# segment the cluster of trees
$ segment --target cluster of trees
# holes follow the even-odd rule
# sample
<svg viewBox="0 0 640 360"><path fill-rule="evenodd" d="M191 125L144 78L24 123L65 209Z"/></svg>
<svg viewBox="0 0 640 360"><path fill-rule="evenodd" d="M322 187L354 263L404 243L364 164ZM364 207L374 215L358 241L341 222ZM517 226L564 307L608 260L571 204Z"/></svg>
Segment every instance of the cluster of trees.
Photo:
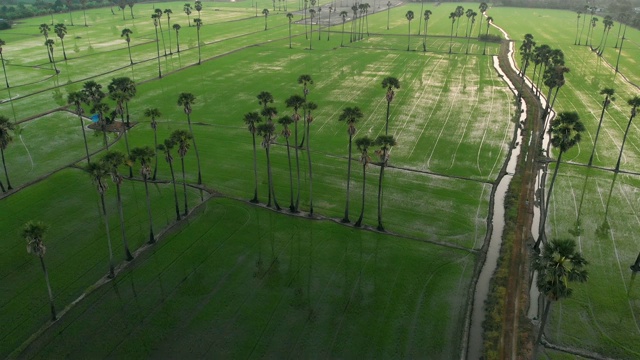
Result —
<svg viewBox="0 0 640 360"><path fill-rule="evenodd" d="M449 53L452 53L453 40L454 34L454 27L455 29L455 37L459 36L460 19L465 16L467 20L465 27L465 36L467 39L466 53L468 54L469 48L469 41L472 36L474 27L478 13L471 9L465 10L463 6L458 6L449 14L449 19L451 19L450 44ZM483 55L486 55L486 40L489 38L488 33L493 19L491 16L487 16L486 21L486 33L481 36L483 17L484 19L484 14L488 8L487 3L481 2L478 8L480 12L480 23L478 27L478 33L477 37L485 41L485 46L483 51ZM425 11L424 19L425 17L425 39L426 37L426 23L429 19ZM426 46L423 42L423 46L426 50ZM406 19L410 19L408 15Z"/></svg>
<svg viewBox="0 0 640 360"><path fill-rule="evenodd" d="M310 145L311 125L314 119L312 114L317 108L317 104L307 99L309 87L314 82L309 75L301 75L297 82L302 85L303 95L293 95L285 100L285 106L293 111L292 116L286 115L277 119L277 123L283 127L280 133L284 139L288 162L290 195L289 210L294 213L300 212L300 191L301 187L300 166L300 152L305 151L307 156L309 191L309 216L313 216L313 178ZM253 154L254 192L251 202L259 203L257 161L256 136L262 137L261 145L266 152L268 183L268 195L267 206L281 211L275 193L271 165L271 149L278 137L275 121L279 111L271 105L274 101L272 94L264 91L256 96L261 107L260 112L255 111L244 114L244 121L252 137ZM400 88L399 80L391 76L382 80L382 87L386 89L387 111L385 127L385 135L381 135L374 139L364 136L355 139L355 144L360 154L360 161L363 167L362 177L362 201L360 215L354 226L361 226L364 216L366 173L367 165L372 163L369 152L371 147L378 146L375 154L379 161L373 162L380 167L378 186L378 230L384 231L382 219L382 191L385 168L388 162L391 148L397 144L395 138L388 134L388 124L391 104L395 95L395 90ZM345 107L338 119L347 123L348 143L347 180L345 213L342 221L346 223L350 222L350 192L352 152L357 122L364 117L359 107ZM302 120L303 124L302 134L300 134L298 123ZM292 147L296 164L292 164ZM293 145L290 143L293 132ZM294 185L294 170L296 180Z"/></svg>

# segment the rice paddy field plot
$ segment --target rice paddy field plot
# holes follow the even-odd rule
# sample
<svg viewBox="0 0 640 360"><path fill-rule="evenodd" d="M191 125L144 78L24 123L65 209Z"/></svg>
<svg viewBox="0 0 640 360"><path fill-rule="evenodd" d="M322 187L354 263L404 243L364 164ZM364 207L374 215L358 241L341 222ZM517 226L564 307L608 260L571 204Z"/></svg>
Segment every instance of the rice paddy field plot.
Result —
<svg viewBox="0 0 640 360"><path fill-rule="evenodd" d="M76 162L86 156L82 131L77 115L64 111L58 111L18 125L19 130L12 142L5 151L6 162L12 186L16 187L35 180L55 170ZM90 152L100 149L102 145L102 136L94 136L95 131L85 128ZM84 126L91 124L90 120L84 119ZM110 141L114 140L114 135L110 133ZM6 184L3 177L2 181Z"/></svg>
<svg viewBox="0 0 640 360"><path fill-rule="evenodd" d="M414 241L393 239L383 235L349 229L328 222L312 222L279 216L271 212L245 206L233 201L217 199L207 203L207 209L189 226L164 241L119 277L112 286L104 286L81 303L21 355L25 357L156 356L302 357L322 355L330 357L366 357L376 354L392 357L416 356L427 353L434 357L447 358L457 355L463 321L464 292L469 283L474 258L471 254Z"/></svg>
<svg viewBox="0 0 640 360"><path fill-rule="evenodd" d="M636 340L640 329L640 294L629 266L635 262L639 248L635 239L640 220L638 205L640 201L639 180L636 176L620 174L613 183L614 173L592 169L590 174L584 167L566 166L558 178L551 201L550 218L551 238L569 237L577 239L580 250L588 261L589 280L584 284L576 285L572 297L554 305L546 333L548 338L555 343L591 350L615 358L635 358L640 356L640 348ZM576 224L579 214L581 235L575 237Z"/></svg>
<svg viewBox="0 0 640 360"><path fill-rule="evenodd" d="M48 269L55 301L58 311L77 298L90 286L108 273L108 253L104 222L101 220L99 196L88 175L76 169L68 169L50 176L47 180L24 189L0 202L0 207L4 213L11 214L0 221L0 227L5 235L0 250L0 320L3 324L3 331L0 335L0 355L5 357L45 323L49 318L47 293L39 260L25 251L25 241L21 235L22 226L29 220L40 220L50 225L44 242L48 249L44 259ZM122 190L127 239L132 253L149 240L149 226L143 185L141 181L125 181ZM151 201L156 232L175 221L172 187L166 184L150 185ZM114 258L117 264L125 260L115 197L115 185L108 180L110 188L106 196ZM190 206L195 206L201 197L196 191L188 190ZM182 209L182 190L179 191Z"/></svg>

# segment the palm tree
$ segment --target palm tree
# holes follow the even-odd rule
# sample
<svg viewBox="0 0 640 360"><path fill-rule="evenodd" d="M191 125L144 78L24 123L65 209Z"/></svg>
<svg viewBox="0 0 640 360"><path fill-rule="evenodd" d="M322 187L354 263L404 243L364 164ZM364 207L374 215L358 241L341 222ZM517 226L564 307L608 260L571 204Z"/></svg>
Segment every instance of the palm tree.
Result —
<svg viewBox="0 0 640 360"><path fill-rule="evenodd" d="M171 141L177 145L178 145L178 153L181 159L182 175L183 182L184 202L184 206L185 208L184 213L185 217L188 213L188 202L185 170L184 159L190 147L190 143L193 139L192 134L186 131L182 130L175 130L170 137Z"/></svg>
<svg viewBox="0 0 640 360"><path fill-rule="evenodd" d="M289 209L293 212L295 208L293 200L293 182L292 171L290 150L289 139L291 135L291 131L288 126L295 121L289 116L282 116L277 122L282 125L283 129L281 133L284 137L286 142L287 154L289 170L290 186L290 205Z"/></svg>
<svg viewBox="0 0 640 360"><path fill-rule="evenodd" d="M156 180L158 161L157 149L159 148L157 136L157 124L156 119L162 115L158 108L147 108L144 112L144 116L150 118L151 122L150 123L152 129L154 133L154 149L156 149L155 156L155 160L153 173L152 180Z"/></svg>
<svg viewBox="0 0 640 360"><path fill-rule="evenodd" d="M574 45L578 45L579 32L580 28L579 28L582 11L579 10L575 13L577 13L577 21L576 32L576 36L574 41Z"/></svg>
<svg viewBox="0 0 640 360"><path fill-rule="evenodd" d="M150 197L148 186L148 181L151 172L150 167L151 158L155 156L155 151L146 145L145 147L136 147L132 149L129 159L130 166L137 162L139 162L141 166L140 173L143 179L145 187L146 198L149 223L149 244L155 243L155 238L154 236Z"/></svg>
<svg viewBox="0 0 640 360"><path fill-rule="evenodd" d="M354 4L351 8L352 12L353 10L353 15L351 29L352 27L350 42L355 42L356 40L356 25L358 16L357 15L358 10L358 6Z"/></svg>
<svg viewBox="0 0 640 360"><path fill-rule="evenodd" d="M344 43L343 38L344 40L344 33L345 33L344 29L346 21L347 16L348 18L348 13L345 11L341 11L339 14L339 15L342 19L342 28L341 43L341 47L342 47Z"/></svg>
<svg viewBox="0 0 640 360"><path fill-rule="evenodd" d="M9 144L13 141L13 137L11 136L11 132L14 131L15 127L6 116L0 115L0 153L2 161L6 179L7 185L7 190L13 189L10 183L6 164L4 154L4 152L7 148Z"/></svg>
<svg viewBox="0 0 640 360"><path fill-rule="evenodd" d="M259 104L263 107L263 111L268 109L268 104L270 104L274 102L274 100L272 94L266 91L261 91L257 96L258 101L259 99ZM270 119L267 117L265 120L269 121Z"/></svg>
<svg viewBox="0 0 640 360"><path fill-rule="evenodd" d="M124 29L123 29L121 33L121 37L124 37L127 43L128 51L130 59L130 64L133 65L133 61L132 58L130 45L131 37L130 37L133 33L130 29L126 28Z"/></svg>
<svg viewBox="0 0 640 360"><path fill-rule="evenodd" d="M458 37L458 31L459 27L460 19L464 14L464 7L460 6L457 6L455 10L457 23L456 30L456 35L454 36Z"/></svg>
<svg viewBox="0 0 640 360"><path fill-rule="evenodd" d="M551 145L559 150L559 152L554 171L550 184L545 206L541 215L540 233L535 245L535 249L539 249L539 245L545 236L545 225L548 214L549 204L555 182L561 162L563 154L581 141L581 134L585 129L576 112L561 112L551 123L549 132L551 135Z"/></svg>
<svg viewBox="0 0 640 360"><path fill-rule="evenodd" d="M623 12L618 14L617 19L619 23L619 26L617 35L616 39L616 43L614 47L616 50L618 47L618 41L620 40L620 36L622 31L622 25L627 22L629 18L629 14L625 12Z"/></svg>
<svg viewBox="0 0 640 360"><path fill-rule="evenodd" d="M361 153L360 161L363 166L362 205L360 215L358 219L354 225L357 227L360 227L362 223L364 211L365 202L366 174L366 169L371 160L368 154L368 148L375 144L374 140L373 140L366 136L356 139L356 145L358 149Z"/></svg>
<svg viewBox="0 0 640 360"><path fill-rule="evenodd" d="M50 29L49 25L45 23L44 23L40 25L39 26L39 30L41 34L45 37L45 41L49 39L48 36ZM50 63L51 62L51 58L49 58Z"/></svg>
<svg viewBox="0 0 640 360"><path fill-rule="evenodd" d="M175 30L176 37L177 49L177 53L180 53L179 42L179 32L181 28L181 26L177 23L173 25L173 29Z"/></svg>
<svg viewBox="0 0 640 360"><path fill-rule="evenodd" d="M159 78L162 78L161 68L160 55L159 50L159 46L158 29L159 19L158 15L154 13L154 14L150 15L153 20L155 30L157 53L158 68Z"/></svg>
<svg viewBox="0 0 640 360"><path fill-rule="evenodd" d="M594 12L589 5L585 5L584 9L584 13L582 25L580 32L580 35L578 39L578 45L581 45L581 41L584 30L586 23L587 15L586 17L587 12L591 12L591 16L593 16ZM586 39L585 41L585 46L586 44Z"/></svg>
<svg viewBox="0 0 640 360"><path fill-rule="evenodd" d="M297 176L297 191L296 200L293 212L298 212L299 207L300 193L300 176L299 155L298 136L298 123L300 119L300 115L298 113L299 109L303 107L306 101L304 98L298 95L293 95L286 100L285 104L287 108L293 108L294 112L292 118L295 124L294 129L294 143L296 144L295 149L296 164Z"/></svg>
<svg viewBox="0 0 640 360"><path fill-rule="evenodd" d="M302 75L300 75L297 80L298 84L302 84L303 86L303 95L305 103L307 101L307 97L310 91L308 86L313 84L314 82L310 75L306 74ZM299 146L302 147L304 143L306 134L306 126L307 126L306 122L304 122L303 126L303 138ZM304 112L303 113L303 120L306 119L306 114L307 108L303 107Z"/></svg>
<svg viewBox="0 0 640 360"><path fill-rule="evenodd" d="M292 37L291 30L292 18L295 16L291 13L287 13L286 16L288 19L289 40L289 46L290 50L292 47L292 43L291 41Z"/></svg>
<svg viewBox="0 0 640 360"><path fill-rule="evenodd" d="M3 56L3 49L2 47L7 44L6 43L4 40L0 39L0 62L2 62L3 72L5 79L7 89L8 87L9 89L8 77L7 77L5 64Z"/></svg>
<svg viewBox="0 0 640 360"><path fill-rule="evenodd" d="M336 11L335 10L331 4L328 9L329 9L328 23L328 27L330 30L331 25L331 13ZM327 41L331 40L330 39L330 35L331 31L327 29Z"/></svg>
<svg viewBox="0 0 640 360"><path fill-rule="evenodd" d="M596 17L592 17L591 20L591 27L588 32L587 37L587 41L588 39L589 43L588 45L592 48L592 43L593 33L595 30L596 25L599 20L600 19Z"/></svg>
<svg viewBox="0 0 640 360"><path fill-rule="evenodd" d="M166 15L167 19L167 28L169 33L168 35L170 44L169 51L170 56L172 53L172 46L171 37L170 30L171 32L170 17L173 11L170 9L166 9L162 12Z"/></svg>
<svg viewBox="0 0 640 360"><path fill-rule="evenodd" d="M545 119L548 114L553 107L559 91L561 87L565 84L565 79L564 74L570 72L569 68L562 65L555 65L554 67L550 67L545 70L544 76L544 84L549 87L549 92L547 98L547 105L544 110L542 118ZM551 94L554 88L556 90L552 100L551 98Z"/></svg>
<svg viewBox="0 0 640 360"><path fill-rule="evenodd" d="M615 70L615 74L617 74L619 70L619 63L621 55L622 49L626 34L627 28L627 24L625 24L624 30L622 36L619 49L618 50L618 54L616 62Z"/></svg>
<svg viewBox="0 0 640 360"><path fill-rule="evenodd" d="M616 165L615 170L616 174L619 170L623 151L626 140L632 121L637 113L637 108L640 107L640 97L636 96L628 100L628 104L632 107L631 111L631 115L626 129L624 135L622 144L620 150L619 156Z"/></svg>
<svg viewBox="0 0 640 360"><path fill-rule="evenodd" d="M161 35L164 52L164 56L167 56L166 48L163 30L162 28L162 24L161 20L163 12L161 9L157 8L154 11L156 18L158 21L158 25L160 29L160 33Z"/></svg>
<svg viewBox="0 0 640 360"><path fill-rule="evenodd" d="M449 51L450 55L452 53L453 37L453 33L454 27L456 20L457 16L456 12L451 12L448 18L451 19L451 23L450 40L450 46Z"/></svg>
<svg viewBox="0 0 640 360"><path fill-rule="evenodd" d="M385 135L388 135L388 129L390 113L390 104L394 98L395 94L394 89L400 89L400 83L398 79L394 77L385 77L382 82L382 88L385 88L387 90L386 95L387 107L386 116L385 131Z"/></svg>
<svg viewBox="0 0 640 360"><path fill-rule="evenodd" d="M201 53L200 34L200 29L203 24L201 19L199 18L195 18L194 21L195 24L197 29L197 34L198 54L198 65L202 64L201 63Z"/></svg>
<svg viewBox="0 0 640 360"><path fill-rule="evenodd" d="M79 118L82 131L85 148L87 158L87 162L90 163L90 157L86 135L84 124L84 121L82 115L84 111L82 104L86 102L85 95L81 90L77 92L72 92L68 94L68 103L75 105L76 114L77 114Z"/></svg>
<svg viewBox="0 0 640 360"><path fill-rule="evenodd" d="M127 5L130 9L131 18L134 19L134 17L133 8L136 2L136 0L128 0L126 1Z"/></svg>
<svg viewBox="0 0 640 360"><path fill-rule="evenodd" d="M523 43L520 47L520 55L521 53L523 63L522 63L520 75L522 78L521 85L518 94L517 103L520 104L524 85L526 76L526 72L530 63L532 56L533 49L535 48L536 42L532 39L534 39L533 35L529 34L525 34Z"/></svg>
<svg viewBox="0 0 640 360"><path fill-rule="evenodd" d="M130 262L134 258L130 252L126 236L125 225L122 201L120 188L123 181L123 176L119 173L118 169L126 163L125 155L117 151L109 151L101 158L101 165L107 169L111 176L112 180L116 186L117 196L117 204L119 212L119 218L123 243L125 251L126 260Z"/></svg>
<svg viewBox="0 0 640 360"><path fill-rule="evenodd" d="M109 144L107 136L107 125L113 121L113 119L109 119L105 116L109 111L109 106L105 103L100 102L93 105L90 110L93 113L98 113L98 125L103 135L103 143L107 150L109 150Z"/></svg>
<svg viewBox="0 0 640 360"><path fill-rule="evenodd" d="M64 46L64 40L63 42L64 37L67 33L67 29L65 24L61 23L55 25L54 30L54 31L61 41L61 45L62 47L64 60L67 60L66 53Z"/></svg>
<svg viewBox="0 0 640 360"><path fill-rule="evenodd" d="M481 2L479 6L480 14L481 15L480 20L479 28L478 33L478 38L480 35L481 28L482 22L483 17L484 19L484 14L488 8L488 6L486 2Z"/></svg>
<svg viewBox="0 0 640 360"><path fill-rule="evenodd" d="M105 225L109 255L109 278L114 278L115 276L112 247L110 233L109 220L105 203L105 193L108 189L108 185L104 179L109 175L109 171L103 162L94 162L87 165L86 169L100 196L102 214Z"/></svg>
<svg viewBox="0 0 640 360"><path fill-rule="evenodd" d="M192 9L191 4L187 3L186 3L183 8L184 11L188 18L188 23L190 28L191 27L190 16L191 12L192 14Z"/></svg>
<svg viewBox="0 0 640 360"><path fill-rule="evenodd" d="M411 38L410 26L411 22L414 18L414 12L410 10L405 14L405 16L408 21L408 44L407 51L410 51L410 36Z"/></svg>
<svg viewBox="0 0 640 360"><path fill-rule="evenodd" d="M318 40L321 40L321 26L320 22L321 18L321 14L322 8L320 7L319 6L317 12L318 18L317 22L318 28Z"/></svg>
<svg viewBox="0 0 640 360"><path fill-rule="evenodd" d="M588 5L585 6L585 11L589 11L590 15L589 24L590 25L587 29L587 33L585 41L585 47L589 45L588 39L589 41L589 34L591 30L591 26L593 22L594 15L597 9L596 7L591 7ZM583 31L585 24L583 20L583 22ZM586 19L586 15L584 19L585 21Z"/></svg>
<svg viewBox="0 0 640 360"><path fill-rule="evenodd" d="M478 14L474 11L471 11L471 22L469 32L467 38L467 43L465 55L469 53L470 42L471 36L470 36L474 26L475 22L475 18L477 15Z"/></svg>
<svg viewBox="0 0 640 360"><path fill-rule="evenodd" d="M483 52L483 55L486 55L486 50L488 38L488 34L492 21L493 23L493 18L490 16L489 15L486 19L486 24L487 22L486 29L485 40Z"/></svg>
<svg viewBox="0 0 640 360"><path fill-rule="evenodd" d="M164 139L164 143L157 146L157 149L162 151L165 155L165 159L169 165L170 169L171 176L173 188L176 216L176 221L181 220L179 205L176 186L175 175L173 167L173 157L171 151L176 144L173 138Z"/></svg>
<svg viewBox="0 0 640 360"><path fill-rule="evenodd" d="M348 164L346 194L346 199L345 214L342 220L343 223L347 223L350 222L349 217L350 184L351 165L352 151L352 139L356 132L355 124L363 117L362 111L357 107L345 107L342 113L339 117L339 121L346 121L348 128L349 139L348 148Z"/></svg>
<svg viewBox="0 0 640 360"><path fill-rule="evenodd" d="M200 13L203 7L201 2L200 0L196 0L194 3L194 7L195 9L198 13L198 18L201 18Z"/></svg>
<svg viewBox="0 0 640 360"><path fill-rule="evenodd" d="M27 243L27 252L35 255L39 258L44 275L49 297L51 316L51 321L57 320L57 316L54 304L52 292L47 269L44 262L44 256L46 252L46 247L43 242L45 233L48 227L47 225L41 222L29 221L23 226L22 235Z"/></svg>
<svg viewBox="0 0 640 360"><path fill-rule="evenodd" d="M390 8L392 5L391 1L388 1L387 4L387 30L389 30L390 11Z"/></svg>
<svg viewBox="0 0 640 360"><path fill-rule="evenodd" d="M466 10L464 14L466 17L467 18L467 22L465 28L465 37L469 37L469 27L471 18L474 12L473 10L469 8L469 9Z"/></svg>
<svg viewBox="0 0 640 360"><path fill-rule="evenodd" d="M54 68L56 75L59 73L58 69L57 69L53 53L55 41L53 39L49 39L45 41L45 45L47 48L50 55L50 58Z"/></svg>
<svg viewBox="0 0 640 360"><path fill-rule="evenodd" d="M249 112L244 115L244 123L247 125L248 129L252 136L253 152L254 181L255 182L254 193L254 197L249 202L255 203L259 203L258 196L258 187L257 164L257 158L255 137L257 129L257 124L261 122L260 115L256 112Z"/></svg>
<svg viewBox="0 0 640 360"><path fill-rule="evenodd" d="M430 17L432 14L433 13L429 10L425 10L424 13L425 26L424 30L423 43L423 50L425 53L427 48L426 45L426 41L428 28L428 24Z"/></svg>
<svg viewBox="0 0 640 360"><path fill-rule="evenodd" d="M611 17L612 16L606 16L604 20L603 21L604 26L603 35L603 40L601 41L600 50L598 53L599 56L602 56L602 54L606 45L610 30L613 27L614 23ZM606 31L606 36L605 34Z"/></svg>
<svg viewBox="0 0 640 360"><path fill-rule="evenodd" d="M275 125L271 122L268 122L257 125L257 134L263 137L262 146L266 152L267 163L268 179L268 183L269 193L267 206L271 208L271 199L273 198L274 205L277 210L281 210L276 199L272 175L270 157L270 147L272 143L274 143L277 136L275 134Z"/></svg>
<svg viewBox="0 0 640 360"><path fill-rule="evenodd" d="M604 114L607 108L611 103L613 101L615 101L615 96L614 98L615 90L612 88L603 88L600 92L601 95L605 95L605 98L603 102L603 106L599 122L594 141L594 143L588 164L589 168L592 164L599 135L599 134L603 120Z"/></svg>
<svg viewBox="0 0 640 360"><path fill-rule="evenodd" d="M266 8L265 7L262 11L262 13L264 16L265 23L265 27L264 29L266 32L267 28L267 19L269 14L269 10Z"/></svg>
<svg viewBox="0 0 640 360"><path fill-rule="evenodd" d="M201 170L200 161L195 139L192 128L190 119L190 115L192 111L192 106L195 102L195 96L190 93L184 93L184 92L179 95L177 105L179 106L183 106L184 112L187 116L188 123L191 136L193 143L194 149L196 156L198 168L198 185L202 185Z"/></svg>
<svg viewBox="0 0 640 360"><path fill-rule="evenodd" d="M312 50L313 29L313 21L315 17L316 11L312 8L313 9L309 9L310 19L310 32L311 36L309 38L309 50Z"/></svg>
<svg viewBox="0 0 640 360"><path fill-rule="evenodd" d="M545 295L546 299L546 303L543 314L541 319L537 342L539 344L543 334L552 301L557 301L571 296L573 290L567 286L569 282L586 282L588 278L587 272L584 268L588 263L577 250L575 241L571 239L554 239L544 245L542 256L534 258L533 265L534 270L538 271L537 286L541 293Z"/></svg>
<svg viewBox="0 0 640 360"><path fill-rule="evenodd" d="M83 11L84 22L84 26L87 27L86 13L86 9L88 2L88 0L79 0L80 3L82 7Z"/></svg>
<svg viewBox="0 0 640 360"><path fill-rule="evenodd" d="M123 20L125 20L125 15L124 11L127 5L127 0L117 0L117 4L120 9L121 9ZM115 0L111 0L114 1L115 3Z"/></svg>
<svg viewBox="0 0 640 360"><path fill-rule="evenodd" d="M306 119L306 149L308 161L309 175L309 197L310 207L309 216L313 216L314 209L313 206L313 188L312 165L310 147L310 126L314 119L312 115L313 110L317 109L317 104L311 102L307 102L304 106L307 114Z"/></svg>
<svg viewBox="0 0 640 360"><path fill-rule="evenodd" d="M381 231L385 231L384 227L382 223L382 187L384 175L384 168L386 167L389 157L389 153L392 147L396 145L396 141L392 135L379 135L375 141L375 145L379 146L380 150L376 152L379 157L380 163L380 171L378 193L378 223L377 230Z"/></svg>

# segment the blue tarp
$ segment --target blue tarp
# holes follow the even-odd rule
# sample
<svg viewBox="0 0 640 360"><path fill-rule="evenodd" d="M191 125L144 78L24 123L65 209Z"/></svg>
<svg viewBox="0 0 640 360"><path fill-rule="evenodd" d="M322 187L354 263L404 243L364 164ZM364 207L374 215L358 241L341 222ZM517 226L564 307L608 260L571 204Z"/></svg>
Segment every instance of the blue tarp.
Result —
<svg viewBox="0 0 640 360"><path fill-rule="evenodd" d="M99 120L99 114L94 114L91 118L92 122L97 123Z"/></svg>

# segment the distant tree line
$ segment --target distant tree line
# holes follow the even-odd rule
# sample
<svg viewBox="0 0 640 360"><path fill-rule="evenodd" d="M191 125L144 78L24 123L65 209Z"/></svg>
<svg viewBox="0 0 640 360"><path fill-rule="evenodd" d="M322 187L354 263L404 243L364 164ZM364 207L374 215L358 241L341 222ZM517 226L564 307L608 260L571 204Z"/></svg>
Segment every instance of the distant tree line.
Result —
<svg viewBox="0 0 640 360"><path fill-rule="evenodd" d="M95 0L91 1L83 0L61 0L49 1L37 0L32 4L19 2L14 0L4 0L0 2L0 19L13 20L31 17L49 15L53 13L62 13L68 11L69 9L74 10L86 9L110 6L117 6L117 0L112 1L106 0Z"/></svg>

